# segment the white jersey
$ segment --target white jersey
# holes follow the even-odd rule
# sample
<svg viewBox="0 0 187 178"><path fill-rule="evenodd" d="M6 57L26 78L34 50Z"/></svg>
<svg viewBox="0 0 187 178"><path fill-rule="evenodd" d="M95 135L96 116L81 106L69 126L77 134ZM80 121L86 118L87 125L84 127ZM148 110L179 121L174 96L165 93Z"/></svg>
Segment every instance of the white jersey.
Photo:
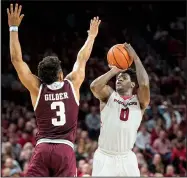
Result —
<svg viewBox="0 0 187 178"><path fill-rule="evenodd" d="M109 98L107 103L104 108L101 112L101 127L99 139L99 148L107 152L116 154L120 153L124 153L127 152L132 149L136 140L137 132L138 129L140 125L142 118L142 113L138 99L136 94L132 96L128 99L123 99L118 93L114 91Z"/></svg>

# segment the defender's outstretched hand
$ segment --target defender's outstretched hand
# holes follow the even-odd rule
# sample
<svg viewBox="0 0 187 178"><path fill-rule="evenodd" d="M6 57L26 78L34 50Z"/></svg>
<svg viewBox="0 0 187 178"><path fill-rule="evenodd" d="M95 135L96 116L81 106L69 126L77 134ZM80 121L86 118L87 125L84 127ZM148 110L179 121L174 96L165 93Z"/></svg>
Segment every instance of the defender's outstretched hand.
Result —
<svg viewBox="0 0 187 178"><path fill-rule="evenodd" d="M101 20L99 20L99 17L94 17L90 22L90 29L88 31L89 36L91 36L95 38L97 36L100 23L101 23Z"/></svg>
<svg viewBox="0 0 187 178"><path fill-rule="evenodd" d="M131 45L127 43L124 43L124 46L128 53L130 58L134 60L136 60L138 57L137 53L135 51Z"/></svg>
<svg viewBox="0 0 187 178"><path fill-rule="evenodd" d="M24 16L24 14L20 15L21 13L22 7L20 4L18 8L18 4L15 5L15 8L13 8L13 4L10 4L10 8L11 9L7 8L8 19L8 23L9 27L13 26L17 26L17 28L20 24Z"/></svg>

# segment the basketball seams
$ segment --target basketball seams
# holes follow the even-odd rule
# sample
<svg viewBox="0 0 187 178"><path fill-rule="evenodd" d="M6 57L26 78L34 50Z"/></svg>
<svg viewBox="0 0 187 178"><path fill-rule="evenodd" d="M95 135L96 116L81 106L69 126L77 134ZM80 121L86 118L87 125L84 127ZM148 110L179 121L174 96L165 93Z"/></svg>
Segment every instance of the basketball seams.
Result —
<svg viewBox="0 0 187 178"><path fill-rule="evenodd" d="M128 69L129 67L129 62L126 57L124 53L123 53L121 49L116 46L114 47L119 50L123 55L124 56L126 61L128 65Z"/></svg>
<svg viewBox="0 0 187 178"><path fill-rule="evenodd" d="M110 65L114 65L119 68L124 69L126 69L130 67L133 61L129 56L128 53L122 44L118 44L116 45L115 45L111 48L110 49L108 52L107 56L107 60Z"/></svg>
<svg viewBox="0 0 187 178"><path fill-rule="evenodd" d="M118 63L115 57L114 52L112 47L112 52L114 59L116 62L116 63L119 67L117 68L122 68Z"/></svg>

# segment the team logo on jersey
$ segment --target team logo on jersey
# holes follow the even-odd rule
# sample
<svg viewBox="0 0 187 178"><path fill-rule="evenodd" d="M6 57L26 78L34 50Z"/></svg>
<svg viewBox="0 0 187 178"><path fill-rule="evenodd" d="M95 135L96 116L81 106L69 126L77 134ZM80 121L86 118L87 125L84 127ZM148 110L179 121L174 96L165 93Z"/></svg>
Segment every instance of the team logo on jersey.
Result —
<svg viewBox="0 0 187 178"><path fill-rule="evenodd" d="M130 102L125 104L125 103L119 100L115 99L114 98L114 102L118 102L116 103L121 104L125 107L133 105L137 105L137 102Z"/></svg>

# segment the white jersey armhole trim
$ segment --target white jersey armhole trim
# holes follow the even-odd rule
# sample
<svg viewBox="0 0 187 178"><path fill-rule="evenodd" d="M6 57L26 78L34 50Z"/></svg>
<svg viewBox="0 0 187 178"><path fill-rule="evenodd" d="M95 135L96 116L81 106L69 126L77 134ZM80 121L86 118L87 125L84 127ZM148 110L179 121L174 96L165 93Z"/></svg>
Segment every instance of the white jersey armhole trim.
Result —
<svg viewBox="0 0 187 178"><path fill-rule="evenodd" d="M75 90L73 84L70 80L66 79L63 80L66 80L70 83L73 93L75 100L78 106L79 106L79 101L76 95Z"/></svg>
<svg viewBox="0 0 187 178"><path fill-rule="evenodd" d="M40 97L42 88L42 84L41 83L39 90L39 91L36 102L34 107L34 111L35 111L38 105L38 104Z"/></svg>
<svg viewBox="0 0 187 178"><path fill-rule="evenodd" d="M104 108L99 112L104 112L104 111L108 104L111 100L113 98L113 94L114 96L116 92L115 93L115 89L111 94L109 98L108 99L108 100L105 105Z"/></svg>
<svg viewBox="0 0 187 178"><path fill-rule="evenodd" d="M137 101L138 103L139 109L142 111L139 100L137 94L135 94L134 97Z"/></svg>

